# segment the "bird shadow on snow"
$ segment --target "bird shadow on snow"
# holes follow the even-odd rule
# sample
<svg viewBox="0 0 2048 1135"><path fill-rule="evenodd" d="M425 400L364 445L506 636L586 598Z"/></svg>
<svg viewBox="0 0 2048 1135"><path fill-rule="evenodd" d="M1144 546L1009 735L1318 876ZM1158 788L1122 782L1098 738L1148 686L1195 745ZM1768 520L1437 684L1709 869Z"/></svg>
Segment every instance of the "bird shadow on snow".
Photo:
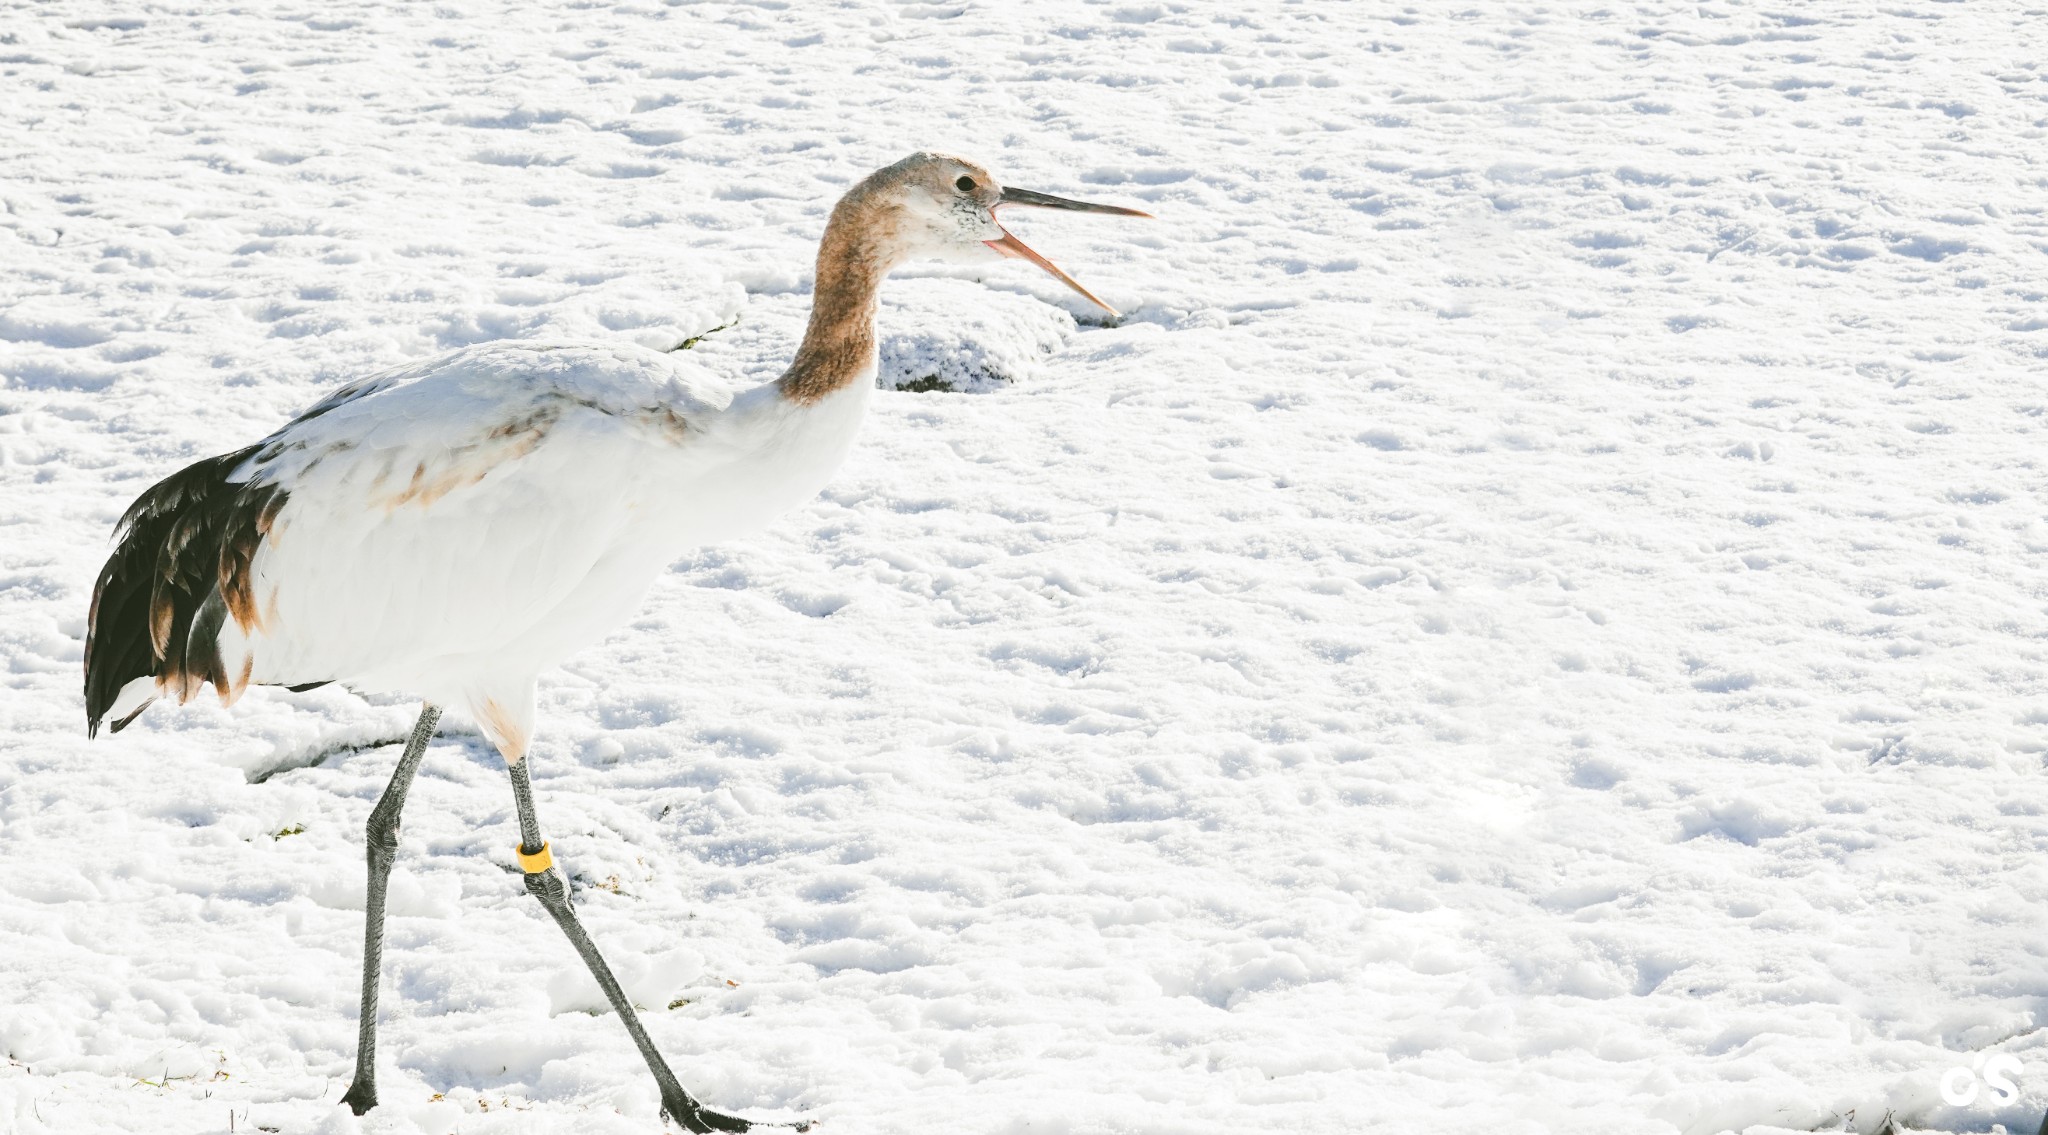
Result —
<svg viewBox="0 0 2048 1135"><path fill-rule="evenodd" d="M277 753L246 768L245 777L249 784L262 784L281 774L302 769L322 767L337 759L387 747L402 746L409 740L410 727L405 731L389 736L379 736L367 728L339 731L311 745ZM435 742L459 741L474 762L493 761L499 758L478 730L455 724L442 724L432 737Z"/></svg>

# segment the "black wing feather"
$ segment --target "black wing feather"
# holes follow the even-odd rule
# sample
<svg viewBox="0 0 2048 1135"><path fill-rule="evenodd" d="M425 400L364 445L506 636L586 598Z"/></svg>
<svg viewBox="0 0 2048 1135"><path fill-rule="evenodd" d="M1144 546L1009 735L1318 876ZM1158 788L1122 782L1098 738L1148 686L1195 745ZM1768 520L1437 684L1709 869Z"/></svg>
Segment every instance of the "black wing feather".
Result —
<svg viewBox="0 0 2048 1135"><path fill-rule="evenodd" d="M253 597L243 593L252 585L248 564L286 495L279 487L230 482L227 477L260 447L253 446L192 464L156 484L133 502L116 527L116 548L101 571L93 593L84 661L88 733L93 736L124 685L139 677L155 676L182 701L210 680L225 695L229 693L223 664L214 642L225 610L239 602L242 610L254 611ZM111 725L116 733L136 716L131 714ZM193 635L195 617L204 633Z"/></svg>

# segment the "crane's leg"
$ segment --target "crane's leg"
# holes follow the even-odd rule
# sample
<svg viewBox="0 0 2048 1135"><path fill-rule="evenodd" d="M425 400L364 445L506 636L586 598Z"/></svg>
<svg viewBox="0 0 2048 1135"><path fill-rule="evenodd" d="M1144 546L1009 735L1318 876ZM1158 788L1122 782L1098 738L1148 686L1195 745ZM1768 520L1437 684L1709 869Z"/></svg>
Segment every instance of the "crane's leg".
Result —
<svg viewBox="0 0 2048 1135"><path fill-rule="evenodd" d="M442 712L437 706L425 704L390 781L370 815L366 829L368 873L364 961L357 1061L354 1081L342 1100L358 1117L376 1105L375 1070L375 1035L388 878L396 850L401 813L407 793Z"/></svg>
<svg viewBox="0 0 2048 1135"><path fill-rule="evenodd" d="M704 1108L683 1088L648 1035L610 969L574 914L565 875L553 866L552 857L537 825L526 759L509 764L522 839L518 852L528 892L539 900L567 936L626 1027L657 1082L662 1097L664 1114L692 1132L747 1132L753 1125L749 1121Z"/></svg>

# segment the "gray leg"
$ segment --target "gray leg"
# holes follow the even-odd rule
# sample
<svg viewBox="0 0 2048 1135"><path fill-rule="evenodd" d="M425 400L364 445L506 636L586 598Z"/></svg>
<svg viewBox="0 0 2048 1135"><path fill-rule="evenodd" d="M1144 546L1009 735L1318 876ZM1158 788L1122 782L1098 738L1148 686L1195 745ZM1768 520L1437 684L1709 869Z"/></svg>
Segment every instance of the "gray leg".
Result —
<svg viewBox="0 0 2048 1135"><path fill-rule="evenodd" d="M370 815L366 830L368 873L364 959L357 1063L353 1085L341 1099L359 1116L376 1106L375 1071L375 1034L388 877L397 847L400 816L408 790L442 713L438 707L425 704L388 785Z"/></svg>
<svg viewBox="0 0 2048 1135"><path fill-rule="evenodd" d="M519 851L528 892L539 900L569 939L624 1024L654 1076L662 1097L664 1114L692 1132L747 1132L752 1125L749 1121L706 1109L683 1089L646 1032L611 971L575 916L564 875L552 866L552 858L537 826L526 760L510 765L510 770L522 839Z"/></svg>

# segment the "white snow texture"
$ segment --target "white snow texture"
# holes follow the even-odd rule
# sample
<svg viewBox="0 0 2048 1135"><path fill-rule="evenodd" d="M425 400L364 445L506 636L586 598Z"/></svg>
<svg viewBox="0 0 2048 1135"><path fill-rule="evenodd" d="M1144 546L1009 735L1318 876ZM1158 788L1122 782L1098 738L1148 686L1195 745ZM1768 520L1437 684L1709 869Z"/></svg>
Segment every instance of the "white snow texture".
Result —
<svg viewBox="0 0 2048 1135"><path fill-rule="evenodd" d="M1015 231L1127 314L1114 322L1026 263L912 266L885 287L883 385L881 393L837 482L764 535L679 561L628 626L543 678L534 770L540 814L583 912L684 1083L713 1107L856 1133L1653 1132L2035 1128L2048 1101L2048 589L2042 465L2048 358L2048 13L2023 3L1476 5L1004 0L161 5L10 1L0 13L0 1066L0 1132L653 1132L658 1098L627 1037L514 870L511 796L498 758L453 717L429 752L403 824L386 959L380 1108L358 1121L337 1104L354 1058L365 820L417 707L331 688L153 708L121 735L85 740L79 672L88 596L118 513L157 477L265 434L336 383L461 344L534 335L677 347L728 379L773 378L803 331L816 237L843 187L916 148L984 161L1008 184L1148 209L1158 220L1010 214ZM2021 1060L2019 1099L1944 1103L1941 1076L2003 1052Z"/></svg>

